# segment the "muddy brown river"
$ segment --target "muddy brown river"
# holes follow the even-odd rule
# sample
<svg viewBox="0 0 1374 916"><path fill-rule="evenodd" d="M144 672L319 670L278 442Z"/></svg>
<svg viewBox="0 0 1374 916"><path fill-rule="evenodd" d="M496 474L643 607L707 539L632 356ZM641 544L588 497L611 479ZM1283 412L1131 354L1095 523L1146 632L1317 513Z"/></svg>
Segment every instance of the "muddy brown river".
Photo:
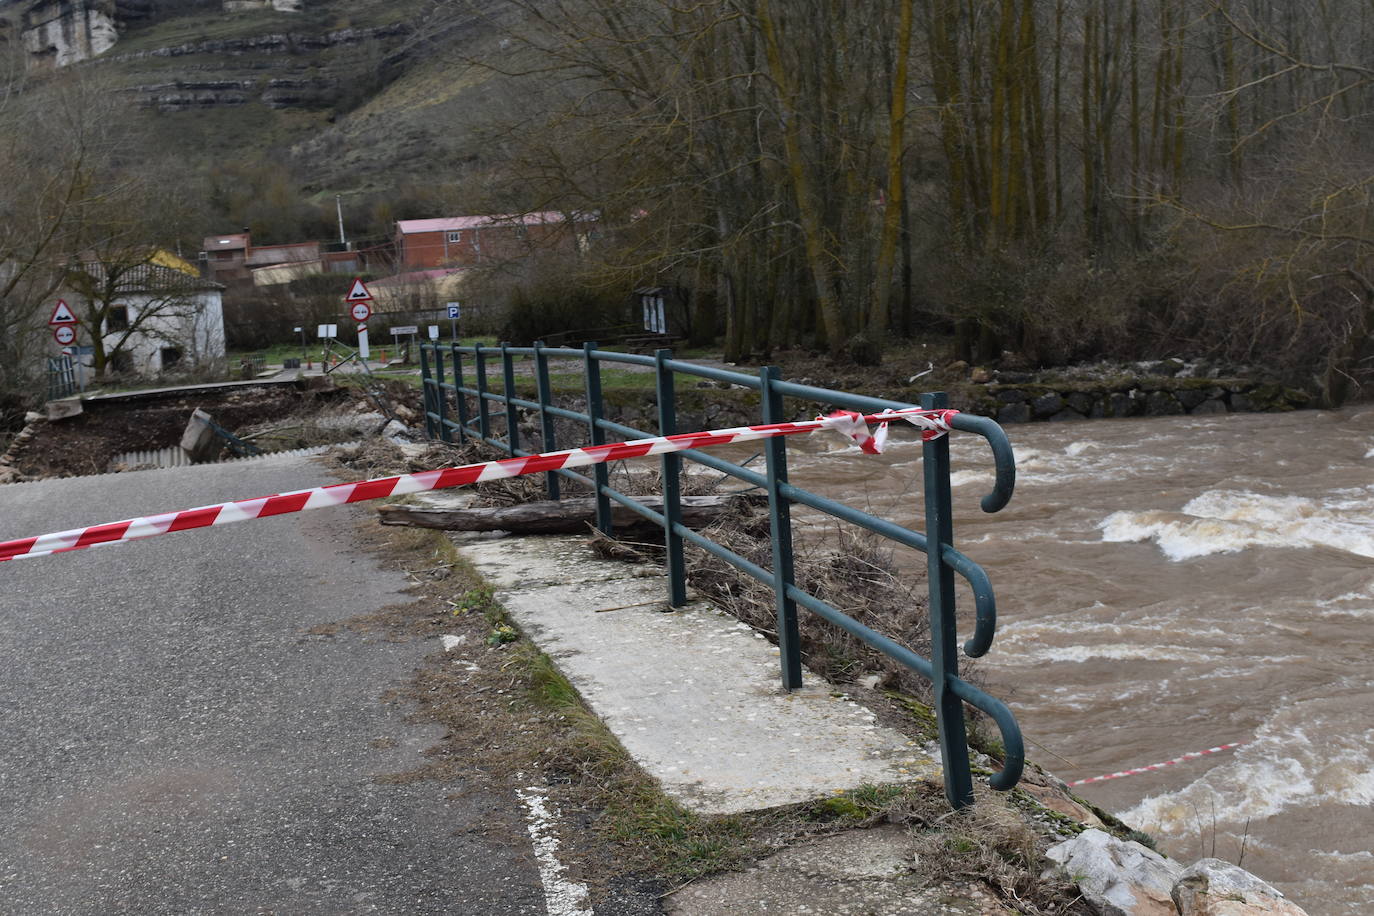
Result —
<svg viewBox="0 0 1374 916"><path fill-rule="evenodd" d="M1161 848L1186 862L1209 854L1236 862L1244 845L1243 864L1285 891L1312 914L1374 914L1374 408L1010 426L1019 474L1014 500L998 515L981 514L976 501L991 485L991 455L977 436L954 434L955 545L987 569L998 592L999 637L982 667L990 692L1009 701L1023 726L1030 756L1068 781L1140 767L1238 741L1244 746L1140 774L1079 787L1075 790L1161 839ZM881 457L864 456L835 437L790 444L793 481L921 530L920 444L905 432ZM922 557L898 558L919 569ZM965 591L960 613L972 610Z"/></svg>

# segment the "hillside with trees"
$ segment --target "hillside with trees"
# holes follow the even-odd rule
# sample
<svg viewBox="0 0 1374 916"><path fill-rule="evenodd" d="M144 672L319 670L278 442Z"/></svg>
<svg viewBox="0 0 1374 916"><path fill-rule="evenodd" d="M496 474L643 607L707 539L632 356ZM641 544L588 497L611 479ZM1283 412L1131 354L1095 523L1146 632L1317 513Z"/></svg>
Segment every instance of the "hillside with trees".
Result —
<svg viewBox="0 0 1374 916"><path fill-rule="evenodd" d="M850 362L876 363L891 340L940 334L971 362L1052 364L1103 357L1191 356L1252 365L1343 402L1368 379L1374 304L1368 227L1370 69L1361 58L1374 26L1368 4L1346 0L1297 5L1264 0L945 0L833 3L816 0L710 0L685 6L656 0L418 0L305 3L301 12L226 12L218 2L154 3L103 56L70 68L102 94L124 137L114 158L129 165L153 149L163 177L192 201L182 241L245 226L265 243L334 236L335 194L357 236L382 239L395 218L549 210L597 212L603 229L591 250L522 275L523 302L537 312L540 299L617 300L643 285L681 289L693 338L720 338L730 360L801 346ZM11 71L6 98L36 98L74 75Z"/></svg>
<svg viewBox="0 0 1374 916"><path fill-rule="evenodd" d="M1367 3L1327 0L1306 6L1253 0L941 0L835 4L802 0L716 0L684 6L655 0L509 1L522 12L493 71L544 104L510 121L499 174L528 191L528 206L598 209L626 228L621 243L588 272L680 285L724 315L725 351L733 359L801 344L860 362L876 360L888 339L936 331L955 334L965 358L992 362L1008 351L1034 363L1178 353L1251 363L1317 387L1338 403L1366 376L1374 291L1369 282L1370 70L1361 61L1374 21Z"/></svg>

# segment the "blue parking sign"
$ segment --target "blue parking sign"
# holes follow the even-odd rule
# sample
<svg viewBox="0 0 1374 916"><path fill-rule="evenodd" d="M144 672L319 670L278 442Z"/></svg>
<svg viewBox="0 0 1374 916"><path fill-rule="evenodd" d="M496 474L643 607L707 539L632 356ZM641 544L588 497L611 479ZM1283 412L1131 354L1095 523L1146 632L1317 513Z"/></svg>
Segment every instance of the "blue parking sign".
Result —
<svg viewBox="0 0 1374 916"><path fill-rule="evenodd" d="M451 320L460 318L460 303L454 302L449 302L447 307L448 317Z"/></svg>

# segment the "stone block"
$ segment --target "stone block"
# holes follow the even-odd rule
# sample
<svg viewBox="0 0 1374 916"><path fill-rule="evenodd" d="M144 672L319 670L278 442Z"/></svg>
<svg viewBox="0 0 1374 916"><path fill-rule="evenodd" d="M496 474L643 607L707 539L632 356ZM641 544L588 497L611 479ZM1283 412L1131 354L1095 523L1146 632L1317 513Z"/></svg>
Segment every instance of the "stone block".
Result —
<svg viewBox="0 0 1374 916"><path fill-rule="evenodd" d="M1177 415L1185 413L1183 406L1171 392L1165 391L1155 391L1150 393L1146 399L1145 412L1147 416L1164 416Z"/></svg>
<svg viewBox="0 0 1374 916"><path fill-rule="evenodd" d="M1224 401L1219 399L1208 399L1199 404L1191 410L1192 414L1197 415L1220 414L1227 412L1227 407Z"/></svg>
<svg viewBox="0 0 1374 916"><path fill-rule="evenodd" d="M1064 400L1060 395L1052 393L1036 397L1032 402L1032 410L1037 418L1048 418L1060 412L1064 406Z"/></svg>
<svg viewBox="0 0 1374 916"><path fill-rule="evenodd" d="M218 455L224 443L210 425L211 415L197 407L193 412L182 437L180 445L194 463L209 461Z"/></svg>
<svg viewBox="0 0 1374 916"><path fill-rule="evenodd" d="M80 398L69 398L64 400L51 401L46 404L47 420L52 421L61 420L82 414L83 408Z"/></svg>
<svg viewBox="0 0 1374 916"><path fill-rule="evenodd" d="M1000 423L1016 423L1029 422L1032 416L1030 407L1024 403L1014 403L1005 405L998 410L996 419Z"/></svg>
<svg viewBox="0 0 1374 916"><path fill-rule="evenodd" d="M1233 864L1213 858L1201 859L1185 870L1172 889L1172 897L1180 916L1306 916L1305 911L1285 898L1283 894L1251 873Z"/></svg>
<svg viewBox="0 0 1374 916"><path fill-rule="evenodd" d="M1051 847L1046 853L1047 857L1060 865L1069 878L1077 884L1090 904L1104 916L1178 916L1171 892L1183 873L1181 866L1138 843L1120 840L1099 829L1089 829L1076 837Z"/></svg>
<svg viewBox="0 0 1374 916"><path fill-rule="evenodd" d="M1205 390L1193 389L1180 389L1175 392L1175 396L1186 410L1191 411L1207 399L1207 393Z"/></svg>
<svg viewBox="0 0 1374 916"><path fill-rule="evenodd" d="M1096 401L1091 395L1083 392L1071 392L1065 399L1068 406L1079 413L1085 415L1090 415L1094 408Z"/></svg>

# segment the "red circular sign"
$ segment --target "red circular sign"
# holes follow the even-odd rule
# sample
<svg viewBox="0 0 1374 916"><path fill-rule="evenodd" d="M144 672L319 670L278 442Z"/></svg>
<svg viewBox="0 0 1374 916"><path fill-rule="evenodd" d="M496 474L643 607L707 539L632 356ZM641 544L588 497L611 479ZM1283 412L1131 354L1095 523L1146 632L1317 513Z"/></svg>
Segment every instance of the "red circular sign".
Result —
<svg viewBox="0 0 1374 916"><path fill-rule="evenodd" d="M76 332L74 328L69 325L61 325L54 328L53 332L54 338L58 344L65 346L74 343L76 336Z"/></svg>
<svg viewBox="0 0 1374 916"><path fill-rule="evenodd" d="M353 319L358 322L364 322L371 316L371 307L365 302L357 302L352 305L350 312Z"/></svg>

